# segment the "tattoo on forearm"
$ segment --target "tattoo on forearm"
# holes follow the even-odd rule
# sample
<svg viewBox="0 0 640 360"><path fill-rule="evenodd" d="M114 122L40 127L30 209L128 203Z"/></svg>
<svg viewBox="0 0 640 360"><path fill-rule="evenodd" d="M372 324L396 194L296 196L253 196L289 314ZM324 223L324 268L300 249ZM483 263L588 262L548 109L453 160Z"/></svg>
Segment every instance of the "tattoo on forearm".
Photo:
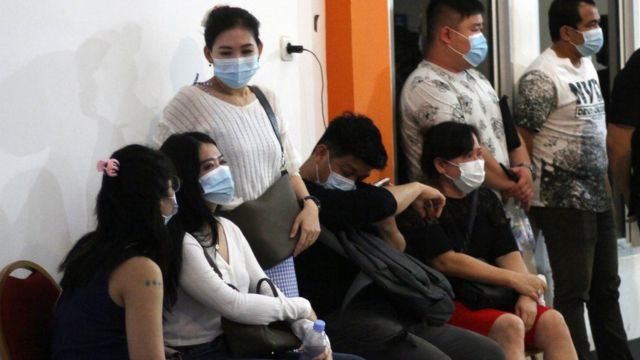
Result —
<svg viewBox="0 0 640 360"><path fill-rule="evenodd" d="M157 280L153 279L154 280L145 280L145 286L157 286L162 287L162 282L161 280Z"/></svg>

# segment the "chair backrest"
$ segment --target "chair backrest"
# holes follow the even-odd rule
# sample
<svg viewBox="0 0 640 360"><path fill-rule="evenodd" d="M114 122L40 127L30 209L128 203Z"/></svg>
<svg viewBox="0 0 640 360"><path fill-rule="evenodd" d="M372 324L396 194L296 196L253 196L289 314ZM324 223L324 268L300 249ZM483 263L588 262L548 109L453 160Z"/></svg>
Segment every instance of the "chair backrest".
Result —
<svg viewBox="0 0 640 360"><path fill-rule="evenodd" d="M0 355L3 360L37 360L50 358L50 331L54 307L61 290L53 278L41 267L33 262L22 260L7 265L0 273ZM10 275L17 269L24 269L32 272L25 278L19 278Z"/></svg>

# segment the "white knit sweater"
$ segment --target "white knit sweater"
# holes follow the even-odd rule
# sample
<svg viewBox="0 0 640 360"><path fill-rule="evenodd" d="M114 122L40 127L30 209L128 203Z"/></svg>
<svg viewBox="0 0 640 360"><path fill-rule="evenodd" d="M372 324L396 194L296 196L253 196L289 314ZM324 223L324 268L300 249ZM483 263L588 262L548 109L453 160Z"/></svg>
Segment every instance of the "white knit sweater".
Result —
<svg viewBox="0 0 640 360"><path fill-rule="evenodd" d="M257 99L246 106L237 106L223 101L195 86L188 86L181 89L166 107L153 137L154 144L159 147L171 134L193 131L203 132L212 137L229 164L236 189L235 195L243 201L252 200L258 197L280 177L282 154L281 149L268 117ZM273 92L261 87L278 120L278 126L285 153L286 168L290 174L297 175L300 165L300 159L289 138L286 125L279 113L279 106Z"/></svg>

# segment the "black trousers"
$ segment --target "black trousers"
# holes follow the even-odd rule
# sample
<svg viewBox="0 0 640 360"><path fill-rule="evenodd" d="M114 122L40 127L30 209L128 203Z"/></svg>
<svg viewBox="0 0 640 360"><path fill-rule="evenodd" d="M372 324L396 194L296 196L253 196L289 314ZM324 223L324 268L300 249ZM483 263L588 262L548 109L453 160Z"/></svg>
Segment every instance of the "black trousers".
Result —
<svg viewBox="0 0 640 360"><path fill-rule="evenodd" d="M598 358L603 360L610 359L623 360L632 358L628 345L619 305L619 286L617 244L612 210L601 213L564 208L547 208L533 207L530 212L533 225L544 233L554 280L554 306L564 317L570 331L573 342L580 359L591 359L583 311L586 304Z"/></svg>
<svg viewBox="0 0 640 360"><path fill-rule="evenodd" d="M501 360L506 358L500 346L490 339L467 330L449 325L437 326L430 326L421 322L403 309L396 306L388 300L377 296L370 299L360 299L353 302L345 311L341 318L337 312L327 316L327 332L331 340L334 351L356 354L370 360Z"/></svg>

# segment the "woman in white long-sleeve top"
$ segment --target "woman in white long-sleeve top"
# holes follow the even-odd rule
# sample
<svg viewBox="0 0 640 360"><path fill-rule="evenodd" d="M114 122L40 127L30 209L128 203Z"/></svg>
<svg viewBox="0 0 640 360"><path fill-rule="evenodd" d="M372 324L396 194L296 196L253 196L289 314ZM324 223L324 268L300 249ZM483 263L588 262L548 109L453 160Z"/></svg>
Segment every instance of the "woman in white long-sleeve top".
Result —
<svg viewBox="0 0 640 360"><path fill-rule="evenodd" d="M161 147L161 151L168 155L175 163L179 176L184 177L178 199L181 211L169 225L174 232L176 241L181 242L181 253L174 256L180 267L177 302L173 308L165 313L164 334L166 344L180 351L183 359L224 359L229 357L221 326L221 317L245 324L261 325L280 320L290 321L297 337L302 338L309 320L315 320L315 315L308 300L298 297L287 297L278 290L278 297L274 297L269 287L265 286L256 294L258 281L267 277L259 265L247 241L239 229L230 221L213 215L217 206L226 204L233 199L234 184L225 161L213 140L202 132L171 135ZM332 359L331 348L327 350L319 359ZM209 261L216 263L213 268Z"/></svg>

